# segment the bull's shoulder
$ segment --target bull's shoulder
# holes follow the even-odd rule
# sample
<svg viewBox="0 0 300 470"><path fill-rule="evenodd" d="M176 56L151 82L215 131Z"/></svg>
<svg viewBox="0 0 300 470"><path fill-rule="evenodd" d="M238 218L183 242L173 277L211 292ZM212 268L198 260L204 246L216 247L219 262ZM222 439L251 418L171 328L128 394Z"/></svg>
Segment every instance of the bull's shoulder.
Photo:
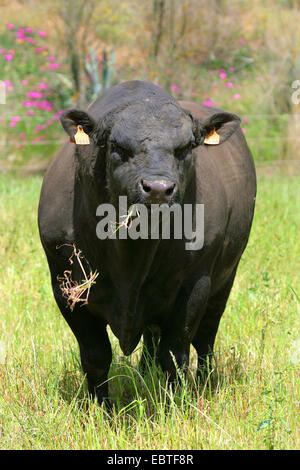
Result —
<svg viewBox="0 0 300 470"><path fill-rule="evenodd" d="M75 177L74 146L67 142L59 151L54 158L47 171L44 178L41 190L38 213L38 220L40 233L42 240L45 244L49 244L61 241L72 237L73 225L73 211L74 201Z"/></svg>

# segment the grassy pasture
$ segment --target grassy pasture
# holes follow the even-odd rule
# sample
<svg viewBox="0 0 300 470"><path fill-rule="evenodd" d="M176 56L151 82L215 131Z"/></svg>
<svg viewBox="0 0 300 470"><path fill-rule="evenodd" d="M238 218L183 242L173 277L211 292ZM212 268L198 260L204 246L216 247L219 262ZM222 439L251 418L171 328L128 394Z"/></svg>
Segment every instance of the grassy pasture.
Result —
<svg viewBox="0 0 300 470"><path fill-rule="evenodd" d="M140 348L129 358L123 358L116 340L111 334L114 353L109 379L110 394L116 407L111 417L94 403L88 403L85 380L79 363L79 355L76 341L60 314L52 297L48 269L38 236L36 217L41 177L22 178L0 174L0 361L0 449L299 449L299 422L297 415L299 400L299 340L300 204L300 177L276 176L272 178L259 177L256 213L249 244L241 262L235 284L218 332L215 365L211 380L203 387L197 389L194 382L195 352L191 351L190 372L173 393L159 370L149 364L147 375L141 378L137 365Z"/></svg>

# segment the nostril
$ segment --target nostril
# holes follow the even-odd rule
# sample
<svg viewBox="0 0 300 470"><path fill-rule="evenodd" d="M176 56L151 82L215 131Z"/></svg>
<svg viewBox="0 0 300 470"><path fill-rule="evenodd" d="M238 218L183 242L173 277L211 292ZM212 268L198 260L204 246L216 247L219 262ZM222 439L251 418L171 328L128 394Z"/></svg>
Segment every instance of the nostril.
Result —
<svg viewBox="0 0 300 470"><path fill-rule="evenodd" d="M171 197L173 197L177 189L176 183L170 181L164 180L145 180L141 179L139 183L139 187L141 192L145 198L149 201L150 199L154 201L161 201L168 202Z"/></svg>
<svg viewBox="0 0 300 470"><path fill-rule="evenodd" d="M147 193L151 192L151 186L147 185L142 179L141 182L141 183L143 191L147 192Z"/></svg>
<svg viewBox="0 0 300 470"><path fill-rule="evenodd" d="M168 188L165 192L165 193L167 196L171 196L173 194L176 184L175 186L175 182L173 185Z"/></svg>

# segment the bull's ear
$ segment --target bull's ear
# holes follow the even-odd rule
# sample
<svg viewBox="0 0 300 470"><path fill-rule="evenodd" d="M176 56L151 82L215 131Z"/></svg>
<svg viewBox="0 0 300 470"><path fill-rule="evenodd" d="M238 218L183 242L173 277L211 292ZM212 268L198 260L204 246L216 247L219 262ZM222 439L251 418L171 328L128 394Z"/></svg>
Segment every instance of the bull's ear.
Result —
<svg viewBox="0 0 300 470"><path fill-rule="evenodd" d="M223 112L219 112L221 113L216 113L204 119L194 119L193 130L195 138L196 144L197 145L208 143L206 144L210 145L216 145L221 144L229 138L236 130L238 128L241 121L237 115L231 113Z"/></svg>
<svg viewBox="0 0 300 470"><path fill-rule="evenodd" d="M69 136L71 141L74 141L74 136L78 130L78 126L81 126L84 131L89 137L95 128L96 124L95 120L86 112L78 109L71 109L63 112L60 118L61 123L63 127Z"/></svg>

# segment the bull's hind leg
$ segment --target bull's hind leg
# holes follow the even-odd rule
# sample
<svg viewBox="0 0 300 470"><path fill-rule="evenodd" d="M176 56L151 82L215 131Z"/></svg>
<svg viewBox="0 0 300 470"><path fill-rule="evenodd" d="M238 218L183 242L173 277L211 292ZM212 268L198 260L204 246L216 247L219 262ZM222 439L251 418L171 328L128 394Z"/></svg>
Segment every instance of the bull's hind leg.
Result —
<svg viewBox="0 0 300 470"><path fill-rule="evenodd" d="M231 275L221 289L216 294L209 298L205 313L200 323L192 342L197 352L198 358L198 376L201 381L205 380L211 371L214 344L221 317L225 309L226 305L234 280L236 273L236 267Z"/></svg>
<svg viewBox="0 0 300 470"><path fill-rule="evenodd" d="M54 286L54 294L58 305L64 317L74 334L78 342L80 350L81 362L83 370L86 375L88 383L88 389L91 397L96 397L100 405L104 399L108 404L108 387L107 378L112 358L111 346L106 329L106 324L101 320L91 314L87 307L81 304L76 304L72 312L66 304L66 300L62 297L59 286Z"/></svg>

